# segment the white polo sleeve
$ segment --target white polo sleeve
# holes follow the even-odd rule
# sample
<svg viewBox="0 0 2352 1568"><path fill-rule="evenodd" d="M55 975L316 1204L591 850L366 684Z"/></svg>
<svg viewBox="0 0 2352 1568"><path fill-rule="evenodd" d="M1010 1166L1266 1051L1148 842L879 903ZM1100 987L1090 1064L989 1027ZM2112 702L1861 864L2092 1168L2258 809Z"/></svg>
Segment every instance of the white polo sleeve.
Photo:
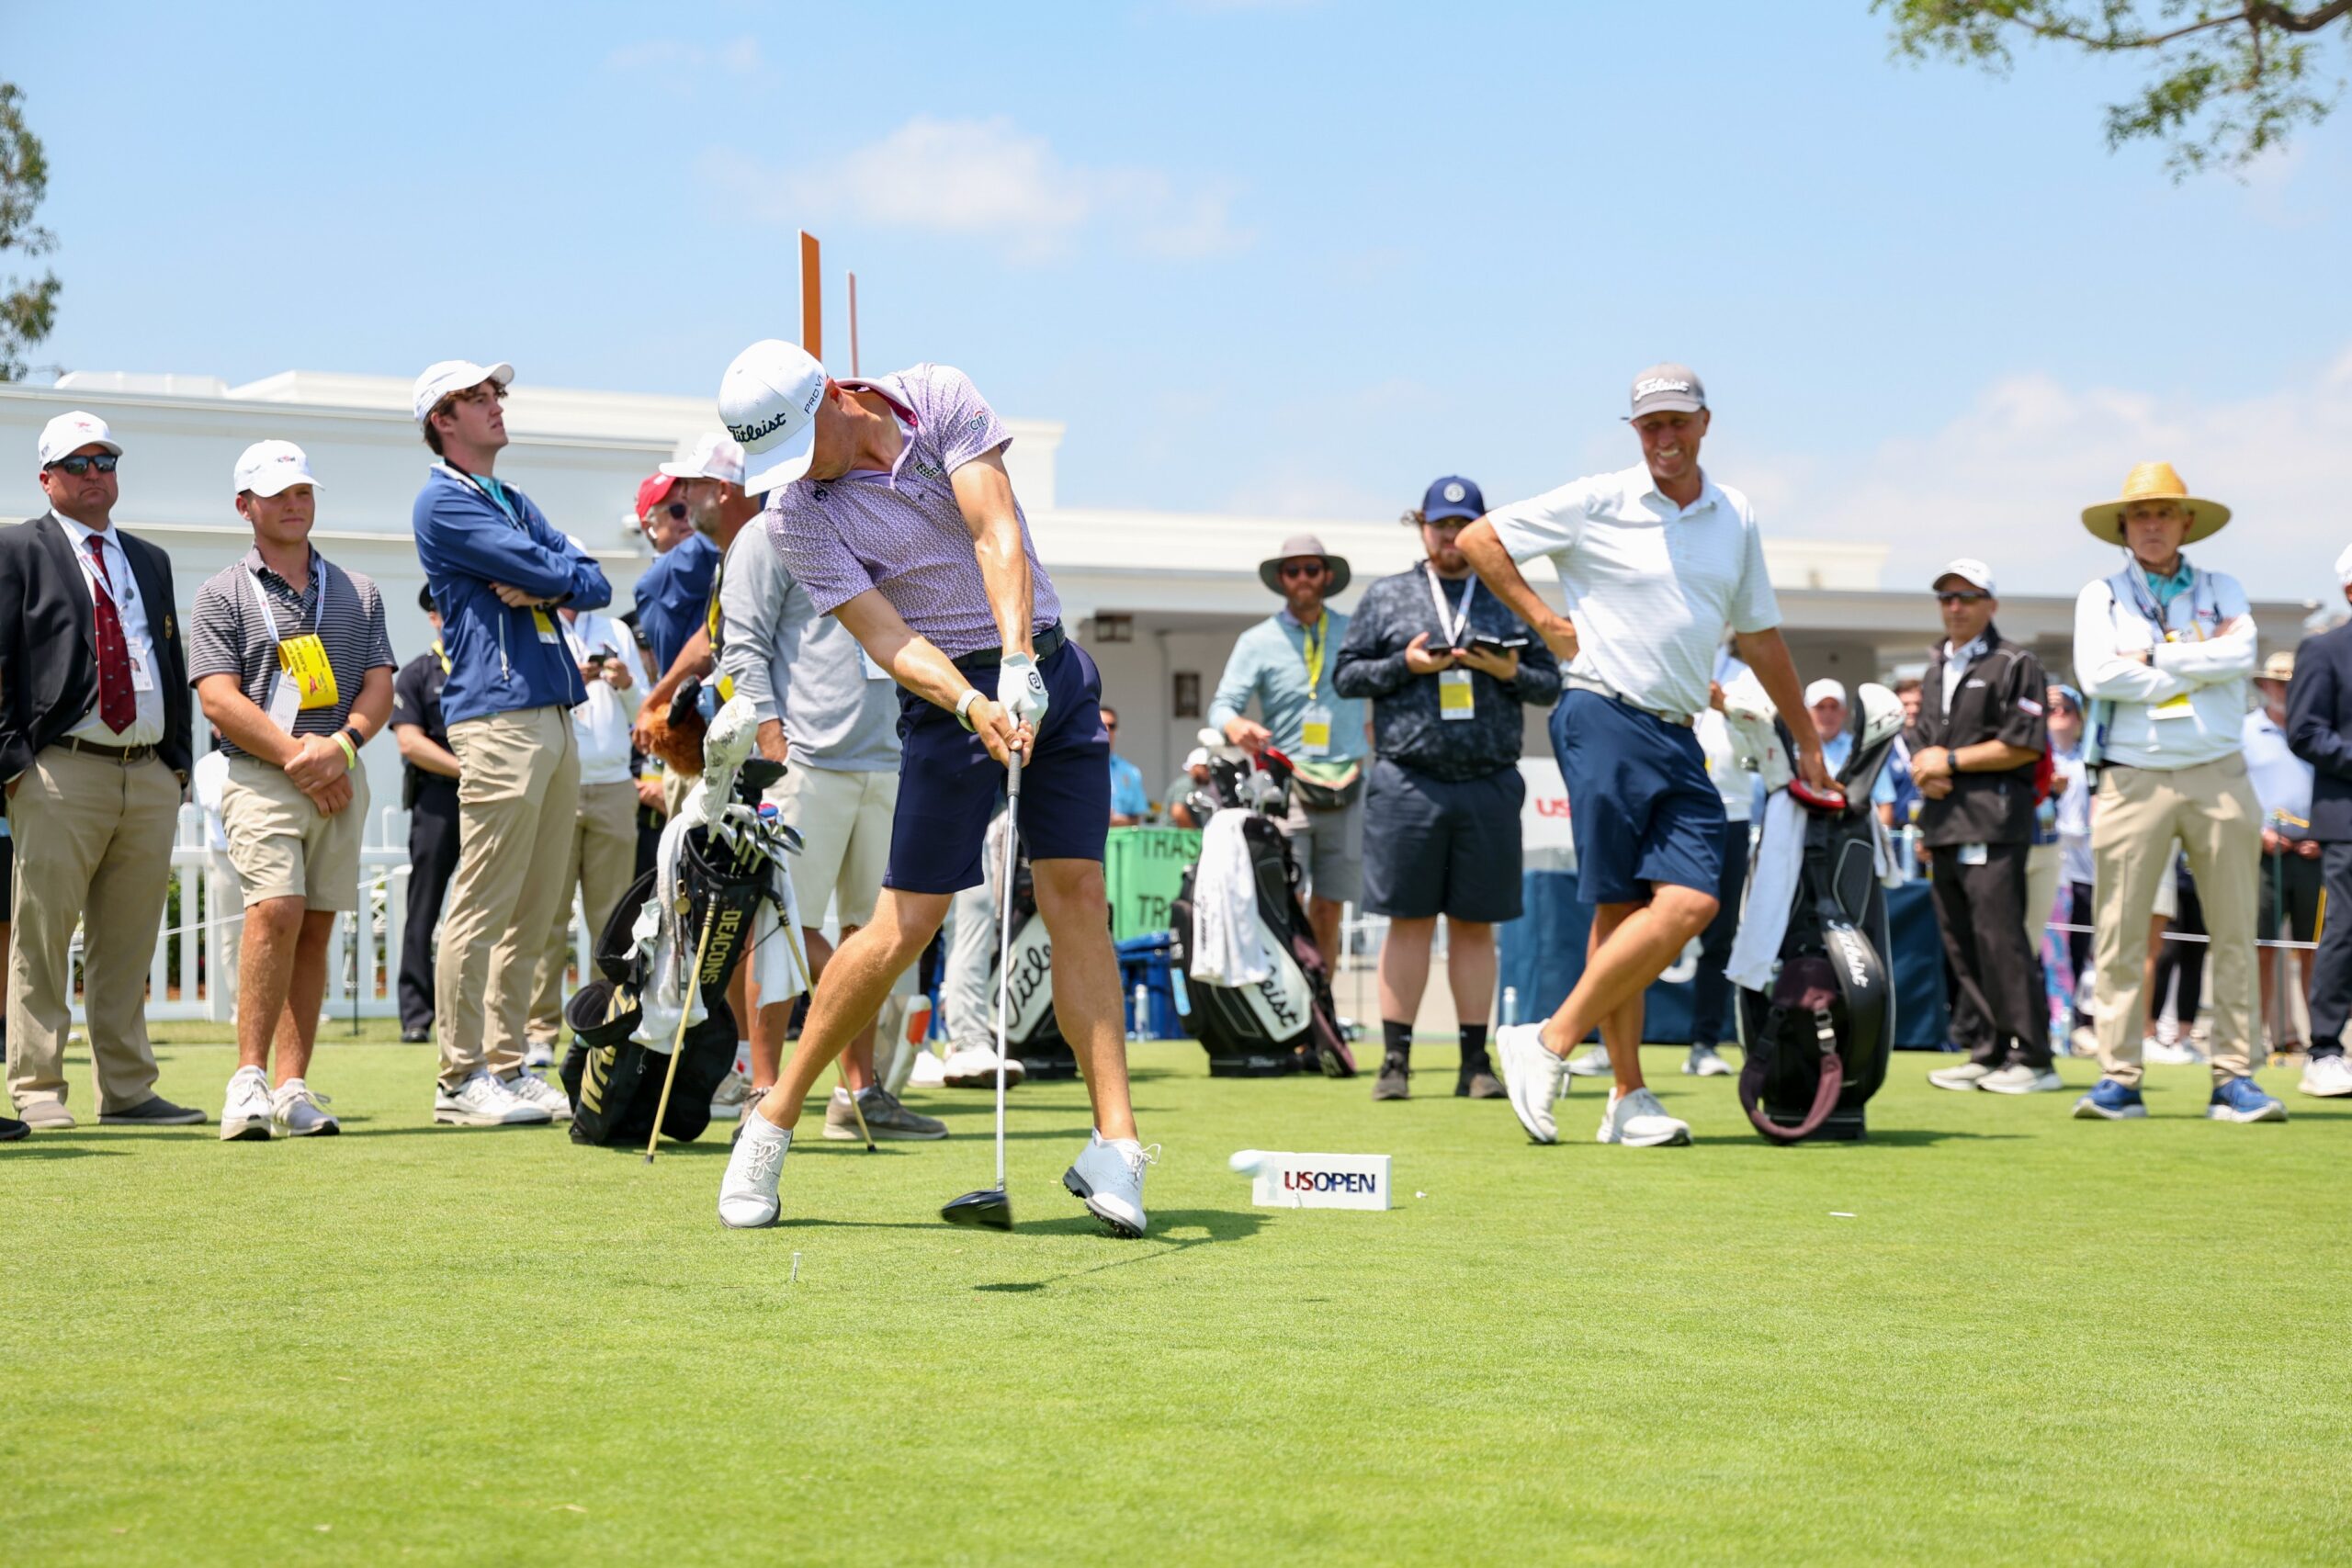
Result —
<svg viewBox="0 0 2352 1568"><path fill-rule="evenodd" d="M1574 548L1587 515L1591 493L1591 481L1581 479L1531 499L1490 511L1486 517L1514 562L1523 564L1538 556L1564 556Z"/></svg>
<svg viewBox="0 0 2352 1568"><path fill-rule="evenodd" d="M1743 561L1727 617L1734 632L1747 635L1777 627L1782 621L1762 547L1760 529L1751 515L1744 517Z"/></svg>

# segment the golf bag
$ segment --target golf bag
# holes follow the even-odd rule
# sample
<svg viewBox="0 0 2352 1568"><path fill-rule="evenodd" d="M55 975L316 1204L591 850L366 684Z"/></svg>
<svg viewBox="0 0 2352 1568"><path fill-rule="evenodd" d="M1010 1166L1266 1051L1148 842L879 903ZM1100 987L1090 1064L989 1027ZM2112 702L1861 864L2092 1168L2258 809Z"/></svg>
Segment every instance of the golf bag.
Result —
<svg viewBox="0 0 2352 1568"><path fill-rule="evenodd" d="M1179 1021L1206 1050L1212 1077L1267 1077L1308 1070L1345 1078L1356 1072L1352 1053L1339 1025L1328 970L1298 893L1299 874L1289 842L1277 822L1286 810L1289 762L1269 749L1264 768L1253 771L1224 759L1211 764L1218 810L1248 809L1242 829L1254 881L1260 941L1273 961L1268 976L1255 985L1227 987L1193 979L1190 974L1194 938L1196 863L1185 869L1171 909L1170 968Z"/></svg>
<svg viewBox="0 0 2352 1568"><path fill-rule="evenodd" d="M1028 1078L1069 1079L1079 1076L1075 1055L1059 1029L1053 1004L1051 944L1045 922L1037 910L1032 868L1025 853L1016 860L1012 891L1012 937L1009 952L1011 1011L1004 1029L1008 1055L1019 1062ZM996 962L992 958L989 993L992 1013L1001 991Z"/></svg>
<svg viewBox="0 0 2352 1568"><path fill-rule="evenodd" d="M1885 888L1879 875L1880 831L1869 795L1903 725L1900 701L1884 687L1870 682L1860 687L1862 727L1834 794L1824 797L1798 782L1786 786L1798 809L1793 827L1804 834L1801 869L1770 991L1737 990L1737 1021L1746 1061L1737 1083L1741 1101L1757 1131L1774 1142L1792 1143L1811 1137L1854 1141L1866 1135L1865 1105L1885 1078L1894 1033L1895 1000L1886 957L1891 946Z"/></svg>
<svg viewBox="0 0 2352 1568"><path fill-rule="evenodd" d="M635 928L643 905L655 897L659 871L643 875L625 893L599 937L594 955L601 976L574 992L564 1010L574 1035L560 1076L574 1108L569 1134L575 1144L642 1147L650 1135L669 1066L667 1056L631 1039L643 1019L643 996L654 983L651 961L637 942ZM697 946L702 958L695 975L707 1015L687 1028L661 1133L674 1141L692 1142L708 1126L711 1098L732 1067L740 1032L725 992L750 943L754 916L772 886L766 857L746 849L739 853L702 826L684 831L674 897L684 904L677 963L694 966ZM778 763L746 762L736 786L752 803L781 770Z"/></svg>

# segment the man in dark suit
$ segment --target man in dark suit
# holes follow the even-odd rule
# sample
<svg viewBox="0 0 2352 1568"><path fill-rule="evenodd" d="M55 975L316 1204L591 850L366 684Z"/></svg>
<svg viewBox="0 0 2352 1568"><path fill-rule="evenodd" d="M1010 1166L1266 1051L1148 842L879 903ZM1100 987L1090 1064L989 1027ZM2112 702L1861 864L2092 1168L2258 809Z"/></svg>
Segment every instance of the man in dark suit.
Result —
<svg viewBox="0 0 2352 1568"><path fill-rule="evenodd" d="M2286 734L2290 749L2314 769L2308 837L2321 843L2324 895L2311 985L2309 1060L2298 1088L2305 1094L2325 1098L2352 1097L2352 1064L2347 1064L2340 1036L2352 1012L2352 622L2307 637L2296 652L2287 700ZM2352 549L2346 549L2335 562L2342 593L2352 602Z"/></svg>
<svg viewBox="0 0 2352 1568"><path fill-rule="evenodd" d="M145 1030L146 977L164 907L176 817L191 763L191 705L168 556L111 526L120 448L99 418L77 410L51 420L39 440L40 480L51 510L0 534L0 763L17 848L14 935L7 978L8 1087L19 1114L36 1129L73 1128L62 1061L72 1002L69 949L77 921L85 931L85 1000L101 1124L189 1124L206 1118L154 1094L157 1069Z"/></svg>
<svg viewBox="0 0 2352 1568"><path fill-rule="evenodd" d="M409 836L410 882L397 992L403 1043L424 1043L433 1038L435 943L444 898L458 859L458 762L449 748L439 699L451 665L441 637L441 618L428 585L420 590L419 602L435 633L432 646L403 667L395 678L391 725L403 761L403 803L411 814Z"/></svg>

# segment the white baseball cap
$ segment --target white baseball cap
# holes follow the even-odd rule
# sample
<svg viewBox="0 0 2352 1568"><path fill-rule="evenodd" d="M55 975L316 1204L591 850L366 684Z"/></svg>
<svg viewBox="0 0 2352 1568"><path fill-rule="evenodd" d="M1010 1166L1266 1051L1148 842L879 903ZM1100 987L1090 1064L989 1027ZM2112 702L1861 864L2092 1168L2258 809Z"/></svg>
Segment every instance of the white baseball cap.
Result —
<svg viewBox="0 0 2352 1568"><path fill-rule="evenodd" d="M742 447L743 487L748 494L761 495L803 476L811 457L814 417L829 379L822 366L798 345L775 339L758 341L738 355L726 370L718 397L719 412L729 433Z"/></svg>
<svg viewBox="0 0 2352 1568"><path fill-rule="evenodd" d="M413 390L413 416L422 426L436 405L447 395L490 381L504 388L514 378L512 364L499 362L485 366L459 359L437 362L428 367L417 378Z"/></svg>
<svg viewBox="0 0 2352 1568"><path fill-rule="evenodd" d="M1195 748L1185 757L1183 765L1186 770L1198 766L1209 766L1213 760L1207 748Z"/></svg>
<svg viewBox="0 0 2352 1568"><path fill-rule="evenodd" d="M740 486L743 484L745 462L743 447L723 432L713 431L701 434L686 455L659 466L657 472L674 479L709 478Z"/></svg>
<svg viewBox="0 0 2352 1568"><path fill-rule="evenodd" d="M74 411L54 417L45 424L39 440L39 454L41 466L46 467L88 445L96 444L119 457L124 449L112 439L107 423L96 415L83 411Z"/></svg>
<svg viewBox="0 0 2352 1568"><path fill-rule="evenodd" d="M1960 558L1948 562L1939 572L1933 581L1938 585L1948 577L1958 577L1989 595L1997 596L1995 581L1988 567L1983 561L1971 558Z"/></svg>
<svg viewBox="0 0 2352 1568"><path fill-rule="evenodd" d="M1804 691L1804 705L1809 708L1826 701L1833 700L1844 705L1847 700L1846 690L1843 683L1833 678L1822 678L1809 684Z"/></svg>
<svg viewBox="0 0 2352 1568"><path fill-rule="evenodd" d="M2352 585L2352 547L2348 547L2335 558L2335 567L2340 584Z"/></svg>
<svg viewBox="0 0 2352 1568"><path fill-rule="evenodd" d="M234 469L234 489L239 492L249 491L259 496L275 496L295 485L317 485L304 452L294 444L280 440L264 440L249 446L237 460Z"/></svg>

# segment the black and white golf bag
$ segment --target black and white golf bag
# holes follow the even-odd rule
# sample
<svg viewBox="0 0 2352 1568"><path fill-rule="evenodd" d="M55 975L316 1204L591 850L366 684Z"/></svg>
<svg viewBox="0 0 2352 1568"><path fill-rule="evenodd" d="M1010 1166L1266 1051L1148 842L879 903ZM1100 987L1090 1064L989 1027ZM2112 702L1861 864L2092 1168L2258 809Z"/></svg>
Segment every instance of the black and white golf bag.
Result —
<svg viewBox="0 0 2352 1568"><path fill-rule="evenodd" d="M1011 1009L1005 1027L1006 1054L1019 1062L1029 1078L1069 1079L1079 1075L1075 1055L1058 1028L1053 1002L1051 942L1037 908L1032 869L1026 854L1016 858L1012 896L1012 942L1003 960L1009 964ZM996 960L991 961L989 987L991 1021L1003 989Z"/></svg>
<svg viewBox="0 0 2352 1568"><path fill-rule="evenodd" d="M1891 950L1885 888L1881 879L1882 843L1870 793L1904 725L1900 701L1885 687L1869 682L1859 687L1860 729L1834 795L1824 798L1796 781L1785 786L1795 809L1790 829L1804 834L1801 867L1770 989L1738 988L1737 1022L1746 1057L1737 1089L1753 1125L1769 1139L1788 1144L1810 1137L1852 1140L1865 1136L1865 1105L1884 1080L1894 1040L1896 1004L1887 957ZM1783 778L1788 737L1776 734ZM1754 919L1753 882L1743 920Z"/></svg>
<svg viewBox="0 0 2352 1568"><path fill-rule="evenodd" d="M1195 934L1197 863L1184 871L1171 910L1171 976L1179 1021L1205 1047L1212 1077L1261 1077L1309 1070L1346 1078L1356 1072L1352 1053L1340 1027L1328 971L1298 892L1300 876L1289 841L1277 824L1287 807L1288 761L1270 749L1260 770L1223 759L1211 763L1218 811L1247 810L1242 830L1255 886L1259 940L1272 960L1266 978L1255 984L1235 987L1209 984L1190 976Z"/></svg>
<svg viewBox="0 0 2352 1568"><path fill-rule="evenodd" d="M706 1014L687 1027L661 1133L674 1141L693 1141L708 1126L711 1098L733 1066L740 1032L725 992L748 951L761 906L774 903L775 883L769 855L749 836L730 845L707 826L684 829L673 886L661 889L659 870L639 878L622 897L600 935L594 953L600 977L582 986L568 1001L564 1012L574 1034L560 1076L574 1108L569 1133L575 1144L643 1146L650 1136L668 1066L667 1055L632 1040L643 1021L647 993L655 986L654 959L638 937L638 921L648 901L665 895L679 914L673 962L693 974ZM733 797L756 808L761 791L781 774L782 765L755 759L741 765Z"/></svg>

